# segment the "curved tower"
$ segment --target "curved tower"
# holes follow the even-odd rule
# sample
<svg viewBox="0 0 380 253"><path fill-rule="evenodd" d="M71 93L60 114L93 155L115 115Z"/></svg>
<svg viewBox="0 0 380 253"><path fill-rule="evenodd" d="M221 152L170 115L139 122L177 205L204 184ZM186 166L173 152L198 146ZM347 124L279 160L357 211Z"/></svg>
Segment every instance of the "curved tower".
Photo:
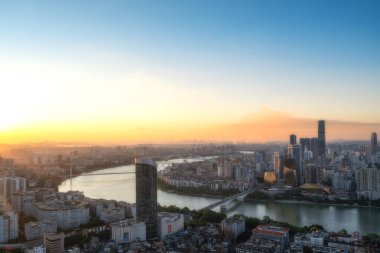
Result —
<svg viewBox="0 0 380 253"><path fill-rule="evenodd" d="M135 158L136 172L136 212L137 220L145 222L146 226L146 239L152 239L157 237L157 167L156 163L152 160L147 158Z"/></svg>

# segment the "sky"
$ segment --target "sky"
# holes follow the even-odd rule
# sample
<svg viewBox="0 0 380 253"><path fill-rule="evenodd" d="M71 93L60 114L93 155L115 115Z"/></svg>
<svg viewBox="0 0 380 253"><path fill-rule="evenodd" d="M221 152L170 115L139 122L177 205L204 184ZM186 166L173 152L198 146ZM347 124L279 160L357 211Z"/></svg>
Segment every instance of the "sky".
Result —
<svg viewBox="0 0 380 253"><path fill-rule="evenodd" d="M289 134L295 133L300 136L316 136L316 120L326 119L327 139L369 139L371 132L380 130L380 2L375 0L353 1L348 0L232 1L78 1L0 1L0 143L18 143L43 141L111 143L151 143L193 141L248 141L259 142L288 140Z"/></svg>

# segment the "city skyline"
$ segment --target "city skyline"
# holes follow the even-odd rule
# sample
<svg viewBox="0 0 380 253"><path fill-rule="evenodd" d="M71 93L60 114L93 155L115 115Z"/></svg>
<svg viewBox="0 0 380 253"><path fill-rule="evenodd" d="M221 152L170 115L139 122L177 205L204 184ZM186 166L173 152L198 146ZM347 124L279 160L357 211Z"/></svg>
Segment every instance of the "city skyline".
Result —
<svg viewBox="0 0 380 253"><path fill-rule="evenodd" d="M1 100L0 143L24 143L45 141L126 144L147 143L172 143L190 141L244 141L253 142L286 141L293 132L298 136L317 136L315 121L324 119L328 127L327 140L369 140L372 132L380 132L379 87L380 52L379 17L380 4L375 1L307 1L282 2L278 1L245 1L233 2L223 1L216 3L167 1L162 5L158 3L114 1L110 3L95 1L38 2L22 1L16 2L0 2L0 27L3 35L0 41L0 80L3 96Z"/></svg>

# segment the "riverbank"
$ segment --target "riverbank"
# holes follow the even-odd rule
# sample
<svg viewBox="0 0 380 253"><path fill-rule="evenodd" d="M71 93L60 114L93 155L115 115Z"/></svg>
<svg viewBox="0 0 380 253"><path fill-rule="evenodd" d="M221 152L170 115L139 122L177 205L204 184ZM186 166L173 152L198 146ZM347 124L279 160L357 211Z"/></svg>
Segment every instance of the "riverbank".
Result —
<svg viewBox="0 0 380 253"><path fill-rule="evenodd" d="M293 204L303 204L318 205L333 206L352 207L358 207L367 208L380 209L380 207L374 206L362 206L358 204L352 204L354 205L347 204L329 203L321 203L309 201L296 200L290 199L289 200L285 199L283 200L270 200L270 202L278 203ZM246 199L249 200L256 200L254 199ZM267 200L260 200L263 201L269 201Z"/></svg>
<svg viewBox="0 0 380 253"><path fill-rule="evenodd" d="M244 200L249 201L256 201L272 203L296 204L298 204L319 205L326 206L330 206L353 207L358 207L374 209L380 209L380 207L374 206L365 206L357 204L331 203L315 202L306 200L284 199L279 200L277 199L263 199L247 198ZM230 194L224 195L223 194L219 195L206 193L199 193L187 192L181 191L173 187L173 188L168 189L166 183L164 187L161 180L161 182L157 184L158 188L159 189L166 192L170 193L174 193L180 195L198 197L206 197L217 198L219 199L228 197L233 195L234 194Z"/></svg>
<svg viewBox="0 0 380 253"><path fill-rule="evenodd" d="M161 190L166 191L172 193L191 196L208 197L223 198L231 196L236 194L240 192L236 189L226 190L212 191L208 189L204 188L179 187L176 187L168 184L162 180L158 177L157 180L157 187ZM212 194L209 193L212 192Z"/></svg>
<svg viewBox="0 0 380 253"><path fill-rule="evenodd" d="M200 197L209 197L211 198L222 199L220 198L225 196L215 195L214 195L203 193L186 193L179 191L173 190L169 190L159 185L157 185L157 188L163 191L170 193L172 193L185 196Z"/></svg>

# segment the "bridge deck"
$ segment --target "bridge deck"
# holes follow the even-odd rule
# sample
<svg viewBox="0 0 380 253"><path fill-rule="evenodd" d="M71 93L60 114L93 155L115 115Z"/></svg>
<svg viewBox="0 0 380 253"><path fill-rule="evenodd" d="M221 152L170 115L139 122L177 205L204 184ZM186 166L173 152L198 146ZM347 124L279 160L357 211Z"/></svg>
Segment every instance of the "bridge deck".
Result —
<svg viewBox="0 0 380 253"><path fill-rule="evenodd" d="M212 209L223 204L231 201L235 199L237 199L245 195L247 195L255 191L256 190L253 189L240 193L234 195L223 199L215 203L205 207L201 208L201 210L208 209Z"/></svg>

